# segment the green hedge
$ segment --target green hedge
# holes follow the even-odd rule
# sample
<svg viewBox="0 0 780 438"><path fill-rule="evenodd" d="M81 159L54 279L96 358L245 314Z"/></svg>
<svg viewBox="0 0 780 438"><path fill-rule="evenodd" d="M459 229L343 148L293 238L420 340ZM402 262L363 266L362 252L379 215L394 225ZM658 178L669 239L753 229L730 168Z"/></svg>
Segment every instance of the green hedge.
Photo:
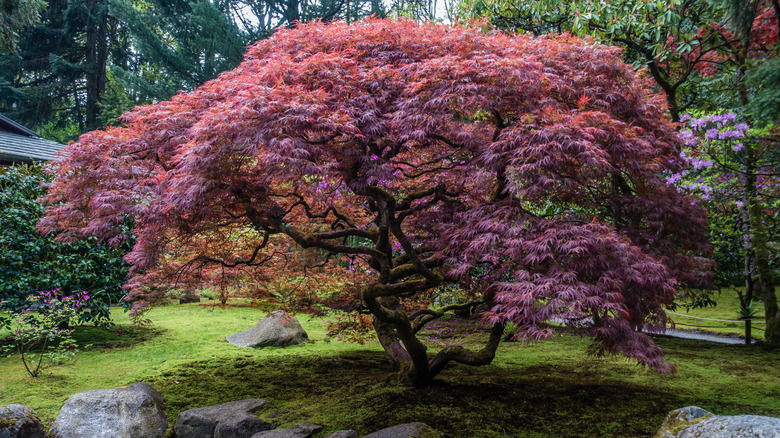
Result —
<svg viewBox="0 0 780 438"><path fill-rule="evenodd" d="M93 238L66 244L57 243L52 236L44 236L35 229L36 224L43 214L44 206L36 201L46 193L46 189L42 184L50 179L39 165L0 168L0 299L5 300L8 307L20 306L26 296L34 292L59 288L67 294L84 290L89 292L88 311L81 314L82 321L105 325L110 324L109 305L122 304L123 292L121 288L127 276L127 267L122 260L122 255L129 251L129 245L116 249L101 245Z"/></svg>

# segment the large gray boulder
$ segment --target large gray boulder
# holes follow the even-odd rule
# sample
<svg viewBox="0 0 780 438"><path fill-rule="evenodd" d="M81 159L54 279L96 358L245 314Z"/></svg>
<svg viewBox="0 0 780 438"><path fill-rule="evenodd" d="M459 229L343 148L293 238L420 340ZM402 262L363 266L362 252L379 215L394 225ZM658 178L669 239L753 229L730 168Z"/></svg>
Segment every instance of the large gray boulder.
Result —
<svg viewBox="0 0 780 438"><path fill-rule="evenodd" d="M364 438L437 438L441 436L439 433L425 423L417 422L397 425L380 430L365 436Z"/></svg>
<svg viewBox="0 0 780 438"><path fill-rule="evenodd" d="M44 438L44 426L35 413L30 409L22 405L16 404L8 404L10 405L0 406L0 438Z"/></svg>
<svg viewBox="0 0 780 438"><path fill-rule="evenodd" d="M284 311L280 310L270 313L253 327L245 331L235 334L227 336L227 341L239 347L244 347L261 348L269 346L282 347L299 344L308 341L308 335L304 330L296 317Z"/></svg>
<svg viewBox="0 0 780 438"><path fill-rule="evenodd" d="M307 423L303 423L296 426L289 428L271 430L260 432L252 436L251 438L310 438L322 430L323 426Z"/></svg>
<svg viewBox="0 0 780 438"><path fill-rule="evenodd" d="M183 411L177 417L174 429L177 438L248 438L258 432L275 428L274 424L266 422L253 415L258 411L262 409L266 402L262 399L247 399Z"/></svg>
<svg viewBox="0 0 780 438"><path fill-rule="evenodd" d="M694 406L690 406L670 412L659 431L654 437L659 438L780 438L780 418L750 415L728 416L717 416L703 409Z"/></svg>
<svg viewBox="0 0 780 438"><path fill-rule="evenodd" d="M51 437L56 438L163 438L168 424L164 400L156 390L146 383L138 382L128 387L100 390L92 390L73 395L67 400L59 412L51 430Z"/></svg>

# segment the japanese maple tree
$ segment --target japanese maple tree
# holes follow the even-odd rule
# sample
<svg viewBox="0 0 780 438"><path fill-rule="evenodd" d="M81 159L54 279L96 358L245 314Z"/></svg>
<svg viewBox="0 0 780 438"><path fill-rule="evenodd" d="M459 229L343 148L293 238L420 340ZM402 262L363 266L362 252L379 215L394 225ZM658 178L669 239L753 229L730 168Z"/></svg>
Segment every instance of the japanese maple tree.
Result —
<svg viewBox="0 0 780 438"><path fill-rule="evenodd" d="M592 353L621 353L663 373L671 370L660 349L640 329L661 332L667 322L663 306L671 303L678 283L700 285L710 281L709 262L695 255L707 252L705 215L696 198L680 193L660 175L681 170L680 140L664 112L664 99L649 92L648 82L620 60L619 50L568 36L535 38L407 21L371 20L352 25L316 23L283 30L251 47L242 65L193 91L124 115L124 126L88 133L68 148L46 201L50 208L40 227L71 239L94 234L114 244L124 239L119 226L132 217L137 243L125 259L133 266L127 288L139 311L175 281L198 281L204 269L240 270L269 277L291 266L313 266L300 260L305 256L344 275L329 275L341 288L322 301L344 310L371 315L380 344L401 369L400 378L414 385L426 385L450 362L481 366L492 361L507 320L516 323L520 337L541 340L560 326L594 338ZM433 353L415 336L426 324L450 311L480 303L484 319L492 327L488 341L479 351L452 345ZM460 285L474 301L440 308L422 306L415 298L443 285Z"/></svg>

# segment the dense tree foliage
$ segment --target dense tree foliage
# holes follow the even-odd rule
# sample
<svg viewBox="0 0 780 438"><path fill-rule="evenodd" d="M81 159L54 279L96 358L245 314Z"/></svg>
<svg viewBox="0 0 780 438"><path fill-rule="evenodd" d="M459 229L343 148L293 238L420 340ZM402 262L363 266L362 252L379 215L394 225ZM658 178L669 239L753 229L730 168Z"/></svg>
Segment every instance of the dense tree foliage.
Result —
<svg viewBox="0 0 780 438"><path fill-rule="evenodd" d="M625 59L638 67L646 67L659 88L666 96L672 118L676 120L688 109L715 111L743 106L749 94L754 96L765 120L773 123L780 115L773 101L777 96L776 82L768 75L780 48L780 8L775 0L733 0L729 1L675 0L661 2L648 0L584 1L561 2L550 0L469 0L462 3L462 13L468 17L486 17L499 28L512 31L529 32L537 35L554 32L571 32L578 35L589 35L601 41L623 47ZM748 89L745 79L752 72L753 86Z"/></svg>
<svg viewBox="0 0 780 438"><path fill-rule="evenodd" d="M546 0L512 1L476 1L464 3L464 11L473 16L486 16L500 28L513 31L529 32L538 35L553 32L570 32L580 35L589 35L613 45L624 47L626 60L638 66L647 66L649 72L666 96L672 118L676 121L681 113L697 99L697 86L691 80L696 74L703 57L721 43L718 33L710 32L712 19L721 20L723 12L708 1L678 1L666 2L623 0L615 1L577 1L564 3Z"/></svg>
<svg viewBox="0 0 780 438"><path fill-rule="evenodd" d="M514 321L522 338L541 339L553 334L552 320L594 339L592 353L621 353L659 371L671 371L660 350L639 328L662 332L667 320L662 306L671 303L677 284L701 285L710 282L709 263L690 254L707 253L705 214L697 199L681 194L660 175L681 170L680 140L660 98L648 92L648 83L620 60L620 51L571 37L527 38L404 21L367 21L352 26L315 24L282 31L250 48L244 63L193 91L124 115L125 126L89 133L68 148L46 201L50 206L40 226L68 241L88 234L116 244L125 238L120 226L133 217L137 243L126 259L131 265L130 295L139 309L160 295L162 287L183 278L197 278L207 269L283 270L297 247L320 253L317 263L341 270L344 278L357 278L319 304L370 314L381 345L401 369L402 379L424 386L451 361L478 366L492 361L506 321ZM491 337L480 352L452 345L430 355L415 334L427 323L460 306L427 309L414 299L441 285L457 285L488 309L482 317L492 325Z"/></svg>
<svg viewBox="0 0 780 438"><path fill-rule="evenodd" d="M113 0L109 2L111 15L126 27L134 51L126 53L125 58L113 63L111 69L118 82L136 92L133 103L145 103L151 100L157 101L167 99L179 90L191 90L210 79L215 78L220 72L233 68L241 61L246 45L251 41L249 33L241 30L229 14L230 2L163 0L139 3L133 1Z"/></svg>
<svg viewBox="0 0 780 438"><path fill-rule="evenodd" d="M15 53L17 49L18 36L19 32L37 23L40 17L41 10L45 7L45 3L41 0L19 0L13 1L7 0L2 3L2 11L0 11L0 53Z"/></svg>
<svg viewBox="0 0 780 438"><path fill-rule="evenodd" d="M113 249L97 244L95 238L67 244L56 243L52 236L42 236L34 227L43 214L44 206L36 201L47 192L41 184L49 180L39 167L14 166L0 170L0 260L0 298L12 307L23 304L28 295L41 291L59 289L65 294L87 291L90 298L84 307L89 310L81 313L81 320L102 324L110 322L109 305L120 304L124 293L121 288L126 279L127 267L120 257L130 248Z"/></svg>
<svg viewBox="0 0 780 438"><path fill-rule="evenodd" d="M106 68L111 48L120 36L117 23L108 16L106 4L101 0L49 0L40 22L20 35L17 54L0 54L0 112L35 129L50 120L61 125L76 123L79 132L99 126L98 121L101 97L106 85Z"/></svg>

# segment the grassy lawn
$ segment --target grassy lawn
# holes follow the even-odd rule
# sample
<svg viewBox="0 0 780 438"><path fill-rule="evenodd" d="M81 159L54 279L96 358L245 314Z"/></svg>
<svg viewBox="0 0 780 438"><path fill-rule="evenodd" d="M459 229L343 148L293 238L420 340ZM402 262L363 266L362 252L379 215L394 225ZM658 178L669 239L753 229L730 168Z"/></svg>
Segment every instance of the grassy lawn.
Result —
<svg viewBox="0 0 780 438"><path fill-rule="evenodd" d="M712 297L718 305L688 310L680 306L676 311L679 315L669 314L676 324L676 328L685 330L690 329L744 337L744 323L740 322L733 323L724 321L738 320L738 314L740 307L739 298L734 288L723 288L720 292L716 292ZM752 339L763 339L765 323L753 322ZM754 319L764 321L764 307L763 302L754 302L753 306L759 311ZM708 321L697 318L715 319L720 321ZM780 286L775 290L780 297Z"/></svg>
<svg viewBox="0 0 780 438"><path fill-rule="evenodd" d="M584 353L588 341L572 336L559 336L549 341L529 344L503 343L492 366L473 368L456 365L444 371L434 386L418 390L395 384L392 365L376 343L362 345L324 342L323 320L299 317L314 342L288 348L238 349L225 341L225 336L245 329L256 323L265 313L247 306L223 309L192 304L162 307L151 311L152 328L131 327L121 310L114 316L118 326L109 331L85 327L78 330L80 342L94 345L80 354L77 363L48 369L44 377L28 378L18 357L0 357L0 404L21 403L35 410L42 417L51 422L68 396L81 391L125 385L146 380L165 397L171 422L182 410L246 398L264 398L269 402L262 415L283 427L306 421L326 425L325 433L348 427L364 434L394 424L423 420L449 437L652 436L669 410L694 404L718 414L750 414L780 416L780 351L766 351L754 346L730 346L660 337L657 341L678 370L674 376L657 375L621 358L587 358ZM480 324L453 320L439 324L427 333L438 338L430 343L431 351L445 343L473 343L483 338Z"/></svg>

